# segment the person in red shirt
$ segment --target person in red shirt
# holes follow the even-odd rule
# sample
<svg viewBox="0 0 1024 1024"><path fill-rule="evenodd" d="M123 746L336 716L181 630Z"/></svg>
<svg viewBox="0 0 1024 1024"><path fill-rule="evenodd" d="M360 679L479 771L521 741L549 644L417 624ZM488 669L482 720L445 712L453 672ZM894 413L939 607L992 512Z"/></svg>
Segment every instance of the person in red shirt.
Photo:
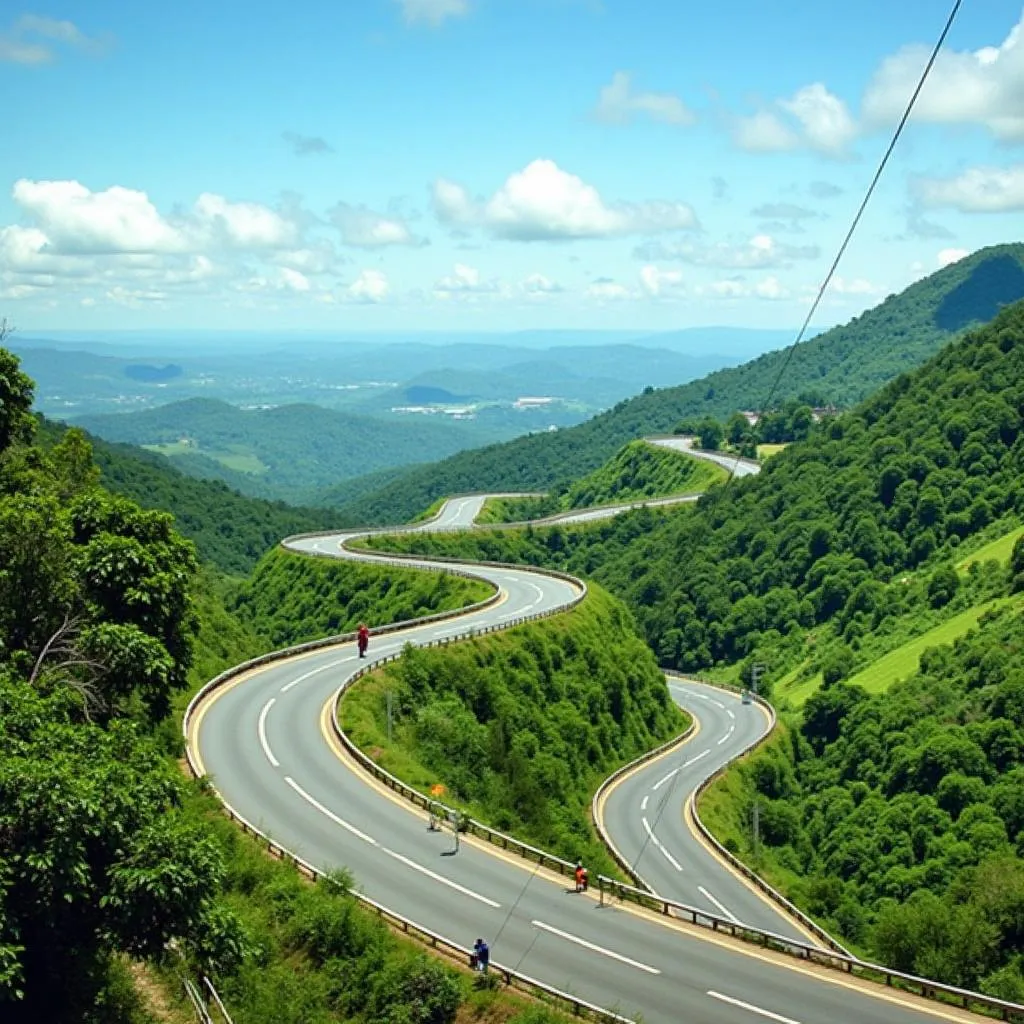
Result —
<svg viewBox="0 0 1024 1024"><path fill-rule="evenodd" d="M370 635L368 628L364 623L360 623L357 632L357 645L360 658L365 658Z"/></svg>

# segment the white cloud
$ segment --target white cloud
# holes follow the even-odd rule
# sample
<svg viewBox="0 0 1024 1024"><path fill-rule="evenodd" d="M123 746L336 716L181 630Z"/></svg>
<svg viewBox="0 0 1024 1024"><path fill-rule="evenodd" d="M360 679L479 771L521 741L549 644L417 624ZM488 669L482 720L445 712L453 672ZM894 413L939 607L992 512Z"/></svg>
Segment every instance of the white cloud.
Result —
<svg viewBox="0 0 1024 1024"><path fill-rule="evenodd" d="M439 25L448 18L465 16L470 10L470 0L396 0L402 10L402 14L405 21L410 24L424 22L434 27Z"/></svg>
<svg viewBox="0 0 1024 1024"><path fill-rule="evenodd" d="M520 282L520 290L531 296L544 296L563 292L565 288L557 282L540 273L533 273Z"/></svg>
<svg viewBox="0 0 1024 1024"><path fill-rule="evenodd" d="M521 171L513 173L493 196L484 202L473 200L465 188L444 178L436 182L433 191L435 212L442 222L458 227L479 226L496 238L523 241L605 238L693 229L699 226L692 208L683 203L668 201L651 201L639 203L606 203L595 188L574 175L562 170L551 160L537 159Z"/></svg>
<svg viewBox="0 0 1024 1024"><path fill-rule="evenodd" d="M755 283L754 288L754 294L761 298L772 300L787 298L790 293L774 276L769 276Z"/></svg>
<svg viewBox="0 0 1024 1024"><path fill-rule="evenodd" d="M299 230L295 223L263 205L245 202L233 203L218 194L202 193L196 202L193 213L194 220L202 233L209 235L214 242L232 247L252 249L276 249L293 247L298 240Z"/></svg>
<svg viewBox="0 0 1024 1024"><path fill-rule="evenodd" d="M389 295L390 286L387 278L383 271L372 269L363 269L347 290L348 296L355 301L370 303L380 303Z"/></svg>
<svg viewBox="0 0 1024 1024"><path fill-rule="evenodd" d="M828 290L833 293L844 295L858 295L869 296L882 294L882 289L865 278L846 278L836 275L830 281Z"/></svg>
<svg viewBox="0 0 1024 1024"><path fill-rule="evenodd" d="M641 286L646 293L653 297L658 297L676 293L682 288L684 281L682 272L678 270L660 270L656 265L646 265L640 269Z"/></svg>
<svg viewBox="0 0 1024 1024"><path fill-rule="evenodd" d="M695 294L709 298L730 299L750 298L774 301L790 298L792 293L773 274L752 282L742 277L735 277L718 280L697 285L694 289Z"/></svg>
<svg viewBox="0 0 1024 1024"><path fill-rule="evenodd" d="M999 46L988 46L976 51L941 50L915 105L913 115L914 121L944 124L975 124L984 126L1000 139L1013 142L1024 141L1024 18L1024 13ZM930 48L916 45L906 47L883 61L866 90L862 103L862 115L869 124L893 124L902 114L930 54Z"/></svg>
<svg viewBox="0 0 1024 1024"><path fill-rule="evenodd" d="M816 245L796 246L778 242L769 234L759 234L740 244L725 242L709 244L684 241L659 241L646 243L637 247L635 254L642 259L673 259L696 265L732 269L751 269L790 266L795 260L819 258L820 250Z"/></svg>
<svg viewBox="0 0 1024 1024"><path fill-rule="evenodd" d="M186 244L183 235L163 218L144 192L115 186L101 192L92 192L77 181L33 181L21 179L14 184L13 198L20 207L33 217L45 235L50 249L64 253L89 254L124 252L172 252L185 250Z"/></svg>
<svg viewBox="0 0 1024 1024"><path fill-rule="evenodd" d="M106 297L113 303L131 308L139 308L149 303L163 304L167 298L166 292L153 289L129 289L119 285L107 290Z"/></svg>
<svg viewBox="0 0 1024 1024"><path fill-rule="evenodd" d="M617 301L632 298L633 294L627 287L611 279L605 278L599 278L589 285L586 294L590 297L602 301Z"/></svg>
<svg viewBox="0 0 1024 1024"><path fill-rule="evenodd" d="M470 227L478 220L481 210L481 203L471 197L464 187L447 179L436 179L432 187L432 199L435 212L439 220L446 224L457 227Z"/></svg>
<svg viewBox="0 0 1024 1024"><path fill-rule="evenodd" d="M800 124L804 140L809 147L830 156L843 156L856 133L856 126L844 102L825 88L820 82L800 89L790 100L780 101L780 105Z"/></svg>
<svg viewBox="0 0 1024 1024"><path fill-rule="evenodd" d="M440 298L466 297L490 294L496 294L501 291L501 284L495 279L484 279L478 269L466 264L456 263L452 273L439 278L434 284L433 293Z"/></svg>
<svg viewBox="0 0 1024 1024"><path fill-rule="evenodd" d="M423 240L414 235L405 220L398 216L379 214L363 206L355 206L339 202L329 213L330 220L337 227L344 245L361 248L381 248L389 246L413 246L423 244Z"/></svg>
<svg viewBox="0 0 1024 1024"><path fill-rule="evenodd" d="M960 260L969 255L969 250L961 248L946 248L939 251L936 258L939 267L946 267Z"/></svg>
<svg viewBox="0 0 1024 1024"><path fill-rule="evenodd" d="M66 45L89 53L98 54L104 51L106 44L104 40L86 35L71 21L26 14L16 20L10 28L0 34L0 62L36 65L51 63L57 58L52 44Z"/></svg>
<svg viewBox="0 0 1024 1024"><path fill-rule="evenodd" d="M914 189L919 200L927 206L938 207L950 207L966 213L981 212L1004 212L1024 209L1024 163L1005 168L983 167L971 168L956 177L941 179L922 178L915 182Z"/></svg>
<svg viewBox="0 0 1024 1024"><path fill-rule="evenodd" d="M778 115L770 111L760 111L752 115L737 118L733 126L733 141L742 149L749 152L779 152L799 148L800 140L796 133L785 124Z"/></svg>
<svg viewBox="0 0 1024 1024"><path fill-rule="evenodd" d="M306 247L283 251L274 256L279 264L291 267L304 273L317 275L332 272L339 261L333 246L326 240L320 240Z"/></svg>
<svg viewBox="0 0 1024 1024"><path fill-rule="evenodd" d="M686 125L695 122L695 116L678 96L671 93L647 92L633 92L631 76L628 72L619 71L614 74L610 83L602 88L594 114L601 120L612 123L628 123L637 115L645 115L656 121L678 125Z"/></svg>
<svg viewBox="0 0 1024 1024"><path fill-rule="evenodd" d="M302 293L311 291L311 284L308 278L304 274L289 267L281 267L279 270L279 281L281 286L291 291Z"/></svg>
<svg viewBox="0 0 1024 1024"><path fill-rule="evenodd" d="M752 152L778 152L806 148L831 158L846 158L850 144L857 134L857 127L844 101L832 93L822 83L813 83L798 90L791 98L778 100L768 109L736 119L733 126L733 140L740 148Z"/></svg>

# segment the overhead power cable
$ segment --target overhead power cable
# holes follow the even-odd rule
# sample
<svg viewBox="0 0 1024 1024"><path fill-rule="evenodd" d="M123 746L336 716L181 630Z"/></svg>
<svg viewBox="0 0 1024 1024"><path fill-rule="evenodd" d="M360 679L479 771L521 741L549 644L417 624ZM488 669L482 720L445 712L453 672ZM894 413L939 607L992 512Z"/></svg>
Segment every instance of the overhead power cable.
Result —
<svg viewBox="0 0 1024 1024"><path fill-rule="evenodd" d="M921 92L964 0L955 0L941 33L933 48L919 79L844 238L794 341L787 349L780 368L761 408L762 414L768 410L785 374L797 346L801 343L846 250L859 224L884 170L901 136ZM738 454L730 472L730 481L741 458Z"/></svg>

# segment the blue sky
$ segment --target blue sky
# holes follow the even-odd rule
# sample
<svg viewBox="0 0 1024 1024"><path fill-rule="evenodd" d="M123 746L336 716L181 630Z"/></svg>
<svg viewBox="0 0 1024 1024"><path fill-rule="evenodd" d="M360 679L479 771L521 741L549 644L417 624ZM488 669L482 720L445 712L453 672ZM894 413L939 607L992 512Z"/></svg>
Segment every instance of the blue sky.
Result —
<svg viewBox="0 0 1024 1024"><path fill-rule="evenodd" d="M741 0L373 0L148 4L93 0L27 8L0 21L0 91L5 97L5 153L0 180L0 311L22 330L140 328L507 330L537 327L668 329L712 324L781 327L802 321L950 8L939 0L862 0L855 8L830 2ZM1024 14L1020 0L967 1L817 321L839 323L971 250L1024 237Z"/></svg>

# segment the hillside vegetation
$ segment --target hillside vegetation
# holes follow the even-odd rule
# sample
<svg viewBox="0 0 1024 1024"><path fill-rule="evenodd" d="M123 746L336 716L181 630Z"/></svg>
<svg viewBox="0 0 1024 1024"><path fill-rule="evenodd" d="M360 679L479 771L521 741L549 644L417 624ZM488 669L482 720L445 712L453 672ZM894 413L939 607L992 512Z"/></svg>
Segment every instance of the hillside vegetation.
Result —
<svg viewBox="0 0 1024 1024"><path fill-rule="evenodd" d="M196 398L138 412L80 417L76 425L107 440L137 445L174 446L172 460L182 471L205 478L218 477L244 492L266 498L308 503L316 491L337 485L340 481L406 464L436 460L464 448L467 443L466 433L455 425L425 419L398 423L310 405L288 405L267 409L244 410L222 401ZM256 472L240 472L239 466L253 467Z"/></svg>
<svg viewBox="0 0 1024 1024"><path fill-rule="evenodd" d="M333 529L343 525L337 513L324 509L308 509L241 495L220 482L195 479L180 472L165 459L130 445L115 444L87 436L101 484L108 490L130 499L144 508L161 510L172 513L176 530L194 543L201 560L225 573L239 575L248 572L262 555L287 535ZM48 448L58 443L70 429L42 418L39 423L39 443Z"/></svg>
<svg viewBox="0 0 1024 1024"><path fill-rule="evenodd" d="M635 633L629 614L618 601L596 587L573 612L439 649L406 648L402 658L360 682L342 702L342 723L363 750L372 750L383 766L425 790L438 783L446 787L445 801L453 800L488 823L569 859L583 855L592 866L613 867L588 824L589 798L599 783L614 769L682 730L686 721L670 699L662 672ZM393 744L387 741L386 694L393 694Z"/></svg>
<svg viewBox="0 0 1024 1024"><path fill-rule="evenodd" d="M482 523L495 522L519 522L559 512L605 505L623 504L670 495L702 492L713 483L726 481L727 473L716 464L636 439L625 446L611 459L598 469L576 481L562 485L544 498L496 498L488 501L478 521Z"/></svg>
<svg viewBox="0 0 1024 1024"><path fill-rule="evenodd" d="M374 566L325 558L314 558L277 548L268 553L227 601L227 608L250 630L270 643L269 650L356 629L360 622L385 624L466 606L489 597L494 592L490 584L460 576L389 566Z"/></svg>
<svg viewBox="0 0 1024 1024"><path fill-rule="evenodd" d="M345 513L362 522L401 523L442 495L475 491L547 491L599 466L624 444L644 435L670 432L680 420L710 416L722 421L741 408L758 409L767 400L785 358L789 360L772 403L798 398L812 405L849 406L899 374L919 365L963 329L990 320L1002 305L1024 298L1024 245L1016 244L986 248L926 278L845 325L830 330L796 347L791 356L784 351L769 353L738 368L722 370L681 387L651 389L578 426L462 453L429 467L416 468L382 490L344 506Z"/></svg>
<svg viewBox="0 0 1024 1024"><path fill-rule="evenodd" d="M820 426L768 462L760 475L714 489L687 512L638 511L585 529L538 529L430 539L452 553L459 544L491 556L569 567L601 579L628 601L663 663L746 679L754 662L767 666L766 685L800 695L801 708L789 712L791 730L712 790L707 817L719 834L797 902L866 954L898 967L1020 1000L1024 995L1024 891L1023 846L1024 714L1020 700L1024 551L1018 525L1024 510L1024 303L1018 303L845 415ZM755 793L760 804L761 848L751 847L750 822ZM1009 564L977 555L1003 552L1010 536ZM408 547L424 543L406 536L393 542Z"/></svg>

